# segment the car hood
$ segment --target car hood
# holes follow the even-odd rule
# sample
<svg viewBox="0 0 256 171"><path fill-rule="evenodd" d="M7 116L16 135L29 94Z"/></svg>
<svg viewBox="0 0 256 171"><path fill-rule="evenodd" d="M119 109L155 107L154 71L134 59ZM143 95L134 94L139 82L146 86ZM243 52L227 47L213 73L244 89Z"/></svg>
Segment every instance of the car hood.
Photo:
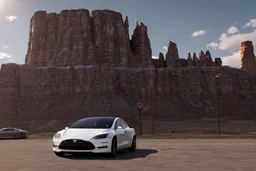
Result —
<svg viewBox="0 0 256 171"><path fill-rule="evenodd" d="M108 129L81 129L73 128L75 129L70 128L68 129L63 131L62 135L61 133L61 137L63 140L70 139L76 139L89 140L93 138L95 136L99 134L108 132Z"/></svg>

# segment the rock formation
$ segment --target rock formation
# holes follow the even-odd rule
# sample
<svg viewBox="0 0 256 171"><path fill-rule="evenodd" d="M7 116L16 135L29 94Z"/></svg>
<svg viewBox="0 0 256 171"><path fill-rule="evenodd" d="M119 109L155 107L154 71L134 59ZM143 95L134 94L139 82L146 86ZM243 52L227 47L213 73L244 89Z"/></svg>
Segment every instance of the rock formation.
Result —
<svg viewBox="0 0 256 171"><path fill-rule="evenodd" d="M221 58L215 58L215 66L222 66L222 62Z"/></svg>
<svg viewBox="0 0 256 171"><path fill-rule="evenodd" d="M241 43L240 51L241 63L241 69L247 69L253 72L254 73L256 73L256 58L254 54L254 50L252 41L245 41Z"/></svg>
<svg viewBox="0 0 256 171"><path fill-rule="evenodd" d="M198 59L195 52L194 54L193 52L193 65L196 66L200 66L199 60Z"/></svg>
<svg viewBox="0 0 256 171"><path fill-rule="evenodd" d="M164 54L160 52L159 55L159 59L152 59L153 61L154 66L157 68L164 68L168 65L166 65L166 60L164 58Z"/></svg>
<svg viewBox="0 0 256 171"><path fill-rule="evenodd" d="M167 48L166 57L166 62L168 67L179 67L179 63L178 62L179 58L178 49L176 43L175 43L171 41L170 41Z"/></svg>
<svg viewBox="0 0 256 171"><path fill-rule="evenodd" d="M25 62L30 65L37 66L72 66L83 65L87 66L94 65L103 65L123 67L138 67L140 68L153 66L151 59L152 53L146 27L143 23L137 24L133 34L131 42L129 39L129 33L128 29L129 25L127 16L124 22L120 13L109 10L93 10L91 16L88 10L63 10L58 14L52 13L48 14L44 11L39 11L35 13L31 19L28 48Z"/></svg>
<svg viewBox="0 0 256 171"><path fill-rule="evenodd" d="M142 23L137 22L130 41L129 34L129 24L128 17L126 17L124 22L120 13L109 10L98 10L92 11L91 16L88 10L64 10L59 13L61 14L52 13L48 14L44 11L39 11L35 13L31 19L30 24L29 39L27 53L25 60L25 63L32 66L72 66L83 65L88 66L95 65L119 67L144 68L155 67L187 67L188 65L185 60L179 58L177 44L171 41L168 43L168 47L166 55L166 66L163 61L150 60L152 55L151 45L148 35L147 27ZM212 63L205 58L207 58L202 51L199 54L199 62L200 66L212 66Z"/></svg>
<svg viewBox="0 0 256 171"><path fill-rule="evenodd" d="M171 67L180 68L197 66L198 67L203 66L201 67L210 66L222 66L222 62L220 58L216 59L216 63L214 62L213 61L209 50L205 51L207 52L205 53L201 50L198 55L199 56L199 60L194 52L192 60L191 55L189 52L187 59L179 58L178 49L176 43L170 41L168 45L166 56L166 65L160 65L163 64L163 61L158 61L158 59L154 59L153 62L154 67L159 68L167 67Z"/></svg>
<svg viewBox="0 0 256 171"><path fill-rule="evenodd" d="M221 58L216 58L212 67L201 67L201 59L207 61L206 66L212 62L210 53L206 52L206 57L200 56L200 60L193 53L193 60L189 54L188 59L180 59L176 44L170 41L165 61L163 53L159 53L159 60L152 60L150 41L147 34L147 27L142 23L136 25L130 41L128 30L129 23L127 16L124 22L120 13L108 10L100 10L92 11L91 16L88 10L65 10L58 14L47 14L43 11L36 12L31 20L29 36L28 49L24 65L10 64L3 64L0 71L0 127L13 125L35 131L54 131L70 124L74 121L83 117L101 115L111 115L120 116L128 121L129 125L136 128L138 124L138 112L135 105L138 101L142 101L145 106L143 110L143 119L151 118L181 120L207 118L216 118L217 92L215 77L220 71L222 75L219 81L220 101L222 118L243 119L256 119L256 92L255 77L251 77L246 70L236 69L222 66ZM251 54L249 49L244 47L243 66L248 67L247 59Z"/></svg>
<svg viewBox="0 0 256 171"><path fill-rule="evenodd" d="M205 55L203 51L201 50L198 55L200 66L207 66L207 63Z"/></svg>
<svg viewBox="0 0 256 171"><path fill-rule="evenodd" d="M132 60L131 67L135 66L137 67L141 67L141 65L144 67L153 67L152 59L151 61L152 53L149 37L148 39L147 27L141 22L140 24L137 23L132 36L131 45L132 51L135 55L135 57L132 57L131 60Z"/></svg>
<svg viewBox="0 0 256 171"><path fill-rule="evenodd" d="M211 54L210 53L208 49L205 54L206 64L206 66L213 66L214 64L212 60Z"/></svg>
<svg viewBox="0 0 256 171"><path fill-rule="evenodd" d="M190 52L188 55L187 62L188 67L194 66L193 65L193 61L191 57L191 56Z"/></svg>

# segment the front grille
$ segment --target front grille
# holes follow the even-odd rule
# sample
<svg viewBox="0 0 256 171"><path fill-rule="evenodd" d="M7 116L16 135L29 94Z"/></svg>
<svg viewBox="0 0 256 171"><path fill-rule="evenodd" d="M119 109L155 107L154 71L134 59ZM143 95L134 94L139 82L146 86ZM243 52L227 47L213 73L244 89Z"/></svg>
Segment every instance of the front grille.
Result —
<svg viewBox="0 0 256 171"><path fill-rule="evenodd" d="M81 140L77 140L73 141L73 139L69 139L71 140L66 140L62 141L60 145L59 144L59 149L72 150L91 150L95 149L95 146L90 142Z"/></svg>

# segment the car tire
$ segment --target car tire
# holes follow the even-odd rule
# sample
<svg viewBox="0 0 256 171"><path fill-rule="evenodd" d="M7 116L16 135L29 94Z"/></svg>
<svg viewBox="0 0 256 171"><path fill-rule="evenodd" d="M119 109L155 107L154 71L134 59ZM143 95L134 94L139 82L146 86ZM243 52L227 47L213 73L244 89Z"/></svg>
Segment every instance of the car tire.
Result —
<svg viewBox="0 0 256 171"><path fill-rule="evenodd" d="M64 157L65 154L62 152L55 152L54 150L55 155L57 155L59 157Z"/></svg>
<svg viewBox="0 0 256 171"><path fill-rule="evenodd" d="M136 149L136 136L134 136L132 141L132 145L131 146L130 151L135 151Z"/></svg>
<svg viewBox="0 0 256 171"><path fill-rule="evenodd" d="M21 139L27 139L28 137L26 133L22 133L20 136Z"/></svg>
<svg viewBox="0 0 256 171"><path fill-rule="evenodd" d="M115 136L112 140L111 147L111 151L110 156L112 157L116 157L117 149L117 140Z"/></svg>

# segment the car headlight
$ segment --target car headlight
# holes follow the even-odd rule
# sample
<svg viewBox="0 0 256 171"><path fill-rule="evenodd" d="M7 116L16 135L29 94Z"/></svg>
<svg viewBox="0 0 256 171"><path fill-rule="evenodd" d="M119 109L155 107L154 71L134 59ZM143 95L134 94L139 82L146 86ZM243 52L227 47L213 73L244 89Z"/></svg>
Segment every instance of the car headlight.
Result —
<svg viewBox="0 0 256 171"><path fill-rule="evenodd" d="M54 136L54 138L58 139L59 137L60 139L60 133L56 133Z"/></svg>
<svg viewBox="0 0 256 171"><path fill-rule="evenodd" d="M93 139L103 139L108 137L108 133L104 133L106 134L101 134L94 137Z"/></svg>

